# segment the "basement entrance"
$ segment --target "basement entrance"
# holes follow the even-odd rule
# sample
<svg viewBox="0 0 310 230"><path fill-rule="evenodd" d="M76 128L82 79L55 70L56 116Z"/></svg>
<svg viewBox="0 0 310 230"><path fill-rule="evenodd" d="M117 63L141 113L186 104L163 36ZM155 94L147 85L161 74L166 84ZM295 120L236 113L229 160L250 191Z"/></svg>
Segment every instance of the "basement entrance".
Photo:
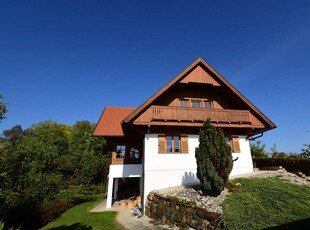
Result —
<svg viewBox="0 0 310 230"><path fill-rule="evenodd" d="M114 178L114 182L113 195L114 201L127 199L131 198L135 198L140 195L140 184L141 178L139 177L134 177L130 178Z"/></svg>

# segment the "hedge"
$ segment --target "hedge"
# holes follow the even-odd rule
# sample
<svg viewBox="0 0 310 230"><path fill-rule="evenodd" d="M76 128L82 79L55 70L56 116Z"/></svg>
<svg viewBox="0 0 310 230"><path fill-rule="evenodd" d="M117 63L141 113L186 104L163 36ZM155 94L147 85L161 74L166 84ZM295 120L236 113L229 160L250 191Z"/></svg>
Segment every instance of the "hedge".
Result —
<svg viewBox="0 0 310 230"><path fill-rule="evenodd" d="M285 168L288 172L301 172L307 175L308 176L310 176L310 158L305 158L285 157L276 157L274 158L253 158L253 162L254 166L258 168L262 167L277 166L281 166Z"/></svg>

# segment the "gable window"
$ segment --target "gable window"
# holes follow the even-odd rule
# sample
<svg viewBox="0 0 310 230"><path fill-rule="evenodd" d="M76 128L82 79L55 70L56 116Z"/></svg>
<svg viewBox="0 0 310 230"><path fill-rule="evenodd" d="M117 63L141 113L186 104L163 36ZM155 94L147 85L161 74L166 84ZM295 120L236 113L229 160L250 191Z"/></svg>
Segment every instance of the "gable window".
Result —
<svg viewBox="0 0 310 230"><path fill-rule="evenodd" d="M134 159L138 159L139 157L139 149L135 147L132 147L130 150L130 158Z"/></svg>
<svg viewBox="0 0 310 230"><path fill-rule="evenodd" d="M180 103L180 107L189 107L189 101L187 100L182 100L181 98Z"/></svg>
<svg viewBox="0 0 310 230"><path fill-rule="evenodd" d="M126 153L126 146L124 145L117 145L116 148L116 158L124 158Z"/></svg>
<svg viewBox="0 0 310 230"><path fill-rule="evenodd" d="M192 107L195 108L201 108L201 101L199 100L191 100Z"/></svg>
<svg viewBox="0 0 310 230"><path fill-rule="evenodd" d="M204 108L208 109L212 109L213 107L213 103L210 101L206 101L202 102L204 103Z"/></svg>
<svg viewBox="0 0 310 230"><path fill-rule="evenodd" d="M173 135L159 135L158 138L158 152L161 153L188 153L188 141L187 136Z"/></svg>

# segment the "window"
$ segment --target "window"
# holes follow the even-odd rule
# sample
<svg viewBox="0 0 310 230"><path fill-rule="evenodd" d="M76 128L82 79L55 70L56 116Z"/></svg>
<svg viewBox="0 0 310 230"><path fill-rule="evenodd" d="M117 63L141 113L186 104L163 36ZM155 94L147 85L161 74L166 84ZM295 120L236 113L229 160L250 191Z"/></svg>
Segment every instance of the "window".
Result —
<svg viewBox="0 0 310 230"><path fill-rule="evenodd" d="M188 100L180 100L180 106L183 107L188 107L189 105L188 101L189 102Z"/></svg>
<svg viewBox="0 0 310 230"><path fill-rule="evenodd" d="M200 108L201 106L201 101L199 100L192 100L191 103L193 108Z"/></svg>
<svg viewBox="0 0 310 230"><path fill-rule="evenodd" d="M188 143L187 136L173 135L162 135L158 136L158 152L161 153L188 153Z"/></svg>
<svg viewBox="0 0 310 230"><path fill-rule="evenodd" d="M239 153L241 152L240 147L239 140L238 136L232 136L231 138L229 137L225 137L226 142L230 145L231 149L231 152L235 153Z"/></svg>
<svg viewBox="0 0 310 230"><path fill-rule="evenodd" d="M210 101L204 101L204 108L208 109L212 109L213 107L213 103Z"/></svg>
<svg viewBox="0 0 310 230"><path fill-rule="evenodd" d="M138 148L134 147L133 146L130 150L130 158L134 159L138 159L139 157L139 152Z"/></svg>
<svg viewBox="0 0 310 230"><path fill-rule="evenodd" d="M240 149L239 139L238 136L232 136L231 141L231 148L232 152L236 153L240 153L241 152Z"/></svg>
<svg viewBox="0 0 310 230"><path fill-rule="evenodd" d="M172 152L180 152L180 140L179 136L166 136L166 151L167 153Z"/></svg>
<svg viewBox="0 0 310 230"><path fill-rule="evenodd" d="M116 148L116 158L124 158L126 153L126 146L124 145L117 145Z"/></svg>

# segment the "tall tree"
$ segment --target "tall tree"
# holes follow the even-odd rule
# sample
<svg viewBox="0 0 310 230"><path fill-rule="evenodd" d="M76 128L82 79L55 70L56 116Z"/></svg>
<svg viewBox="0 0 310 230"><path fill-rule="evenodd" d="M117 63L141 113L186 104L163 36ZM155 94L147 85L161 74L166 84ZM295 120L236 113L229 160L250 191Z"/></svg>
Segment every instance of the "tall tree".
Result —
<svg viewBox="0 0 310 230"><path fill-rule="evenodd" d="M301 151L301 154L299 154L300 157L305 158L310 158L310 144L304 144L304 148L301 149L302 153Z"/></svg>
<svg viewBox="0 0 310 230"><path fill-rule="evenodd" d="M0 123L1 121L1 120L5 118L5 115L7 111L6 105L3 101L3 99L4 99L2 95L0 93Z"/></svg>
<svg viewBox="0 0 310 230"><path fill-rule="evenodd" d="M204 124L202 128L199 133L199 146L200 147L196 148L195 154L197 165L197 176L201 183L205 193L216 195L220 194L223 190L228 180L229 175L232 169L233 164L230 146L226 141L222 130L215 127L211 124L211 120L209 118Z"/></svg>
<svg viewBox="0 0 310 230"><path fill-rule="evenodd" d="M256 141L253 145L252 143L250 144L251 152L252 156L255 157L268 157L268 155L266 151L265 150L266 145L264 143L263 145L261 141Z"/></svg>

